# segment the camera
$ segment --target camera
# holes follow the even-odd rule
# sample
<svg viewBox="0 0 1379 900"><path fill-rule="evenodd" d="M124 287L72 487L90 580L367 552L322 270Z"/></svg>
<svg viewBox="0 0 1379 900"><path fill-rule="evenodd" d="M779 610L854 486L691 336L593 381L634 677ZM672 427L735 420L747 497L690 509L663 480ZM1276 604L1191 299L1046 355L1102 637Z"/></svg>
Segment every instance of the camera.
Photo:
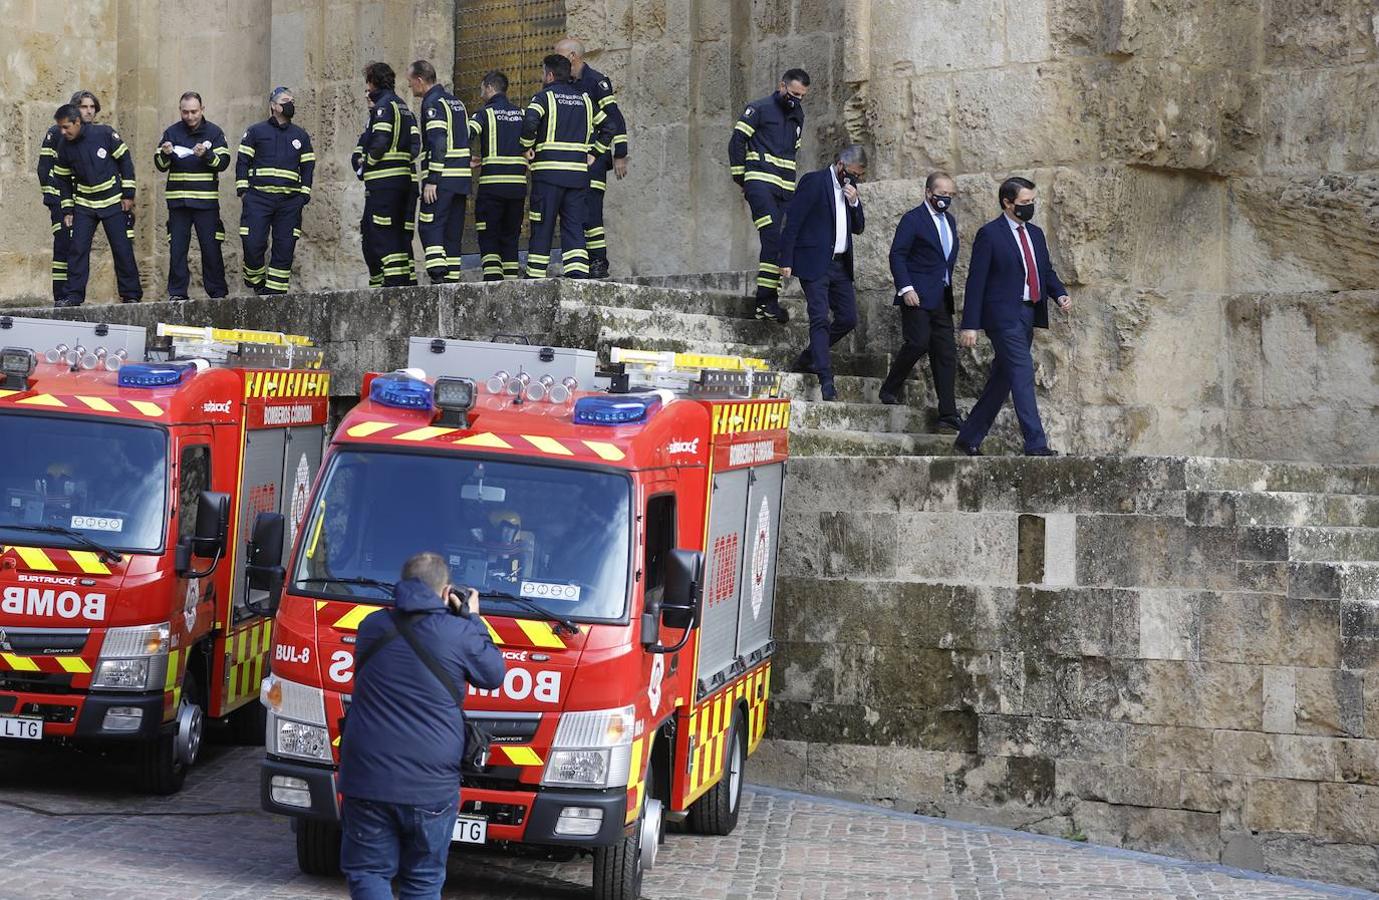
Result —
<svg viewBox="0 0 1379 900"><path fill-rule="evenodd" d="M450 614L465 617L469 616L467 599L471 589L467 586L457 585L450 588L446 598L447 608Z"/></svg>

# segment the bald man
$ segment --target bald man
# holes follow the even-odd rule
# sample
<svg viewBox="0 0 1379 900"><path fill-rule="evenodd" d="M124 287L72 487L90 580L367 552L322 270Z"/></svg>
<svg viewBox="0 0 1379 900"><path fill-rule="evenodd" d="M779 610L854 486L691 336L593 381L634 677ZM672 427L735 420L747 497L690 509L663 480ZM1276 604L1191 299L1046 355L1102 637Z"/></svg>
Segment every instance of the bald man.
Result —
<svg viewBox="0 0 1379 900"><path fill-rule="evenodd" d="M589 95L598 112L602 110L612 127L613 138L611 147L593 147L594 162L589 165L590 184L586 200L585 238L590 260L590 278L607 278L609 267L603 209L609 168L620 180L626 176L628 168L628 142L626 122L618 106L611 81L584 61L585 49L580 41L568 37L556 43L555 52L569 59L574 83Z"/></svg>

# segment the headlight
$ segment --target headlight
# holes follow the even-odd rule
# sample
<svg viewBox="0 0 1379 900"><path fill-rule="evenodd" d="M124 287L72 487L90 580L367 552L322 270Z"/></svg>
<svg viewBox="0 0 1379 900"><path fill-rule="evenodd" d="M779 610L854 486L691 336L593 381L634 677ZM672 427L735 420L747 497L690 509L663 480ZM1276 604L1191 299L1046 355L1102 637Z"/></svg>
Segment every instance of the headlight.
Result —
<svg viewBox="0 0 1379 900"><path fill-rule="evenodd" d="M272 751L279 755L317 761L331 761L330 739L326 727L308 724L280 718L270 713L269 720L269 734L272 741Z"/></svg>
<svg viewBox="0 0 1379 900"><path fill-rule="evenodd" d="M617 709L564 713L560 720L542 781L543 785L603 788L628 784L632 737L635 726L635 708L629 706Z"/></svg>
<svg viewBox="0 0 1379 900"><path fill-rule="evenodd" d="M93 689L122 690L150 690L162 687L166 676L170 638L170 625L166 622L150 626L119 627L107 629L99 658L90 684Z"/></svg>

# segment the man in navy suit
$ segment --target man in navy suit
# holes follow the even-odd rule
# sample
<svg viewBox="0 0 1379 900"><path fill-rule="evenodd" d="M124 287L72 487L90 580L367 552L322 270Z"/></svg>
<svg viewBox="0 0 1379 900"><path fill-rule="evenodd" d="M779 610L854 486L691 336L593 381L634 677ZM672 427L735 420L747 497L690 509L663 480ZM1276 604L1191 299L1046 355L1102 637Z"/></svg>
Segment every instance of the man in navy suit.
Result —
<svg viewBox="0 0 1379 900"><path fill-rule="evenodd" d="M803 176L786 211L781 237L780 260L782 281L792 274L799 278L805 295L810 328L810 343L796 360L794 370L814 373L819 379L822 400L836 400L836 390L831 366L830 347L852 331L858 321L853 283L853 235L864 232L864 216L856 184L865 176L867 160L864 147L854 144L843 148L832 166Z"/></svg>
<svg viewBox="0 0 1379 900"><path fill-rule="evenodd" d="M1053 301L1065 312L1071 308L1071 300L1053 268L1043 231L1029 222L1034 217L1036 190L1033 181L1013 176L1002 184L997 195L1004 213L978 230L974 243L965 294L960 340L962 347L975 347L978 328L986 331L996 354L984 391L959 433L954 447L969 456L982 455L979 448L1007 397L1011 395L1023 435L1025 456L1055 456L1059 453L1049 448L1037 407L1031 349L1034 328L1048 328L1048 302Z"/></svg>
<svg viewBox="0 0 1379 900"><path fill-rule="evenodd" d="M888 257L896 288L894 303L900 311L903 343L880 389L880 401L886 404L897 404L903 400L904 383L918 360L928 353L938 401L938 431L955 435L963 424L955 402L956 349L953 324L954 302L952 279L959 248L955 217L949 212L956 189L953 179L944 172L933 172L925 181L925 202L901 217Z"/></svg>

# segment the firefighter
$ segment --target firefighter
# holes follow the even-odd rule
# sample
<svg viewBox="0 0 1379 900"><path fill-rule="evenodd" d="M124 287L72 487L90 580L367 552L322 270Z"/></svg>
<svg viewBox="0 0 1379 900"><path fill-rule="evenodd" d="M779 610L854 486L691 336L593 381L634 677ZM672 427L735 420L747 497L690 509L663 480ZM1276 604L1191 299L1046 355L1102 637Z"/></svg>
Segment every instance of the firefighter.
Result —
<svg viewBox="0 0 1379 900"><path fill-rule="evenodd" d="M303 208L310 200L316 158L307 132L291 121L296 112L292 91L280 85L269 94L269 118L249 127L241 138L236 161L236 191L243 201L239 231L243 247L243 274L245 285L261 295L284 294L289 290L295 244L301 233ZM271 237L271 251L266 269L264 257Z"/></svg>
<svg viewBox="0 0 1379 900"><path fill-rule="evenodd" d="M731 177L741 186L760 238L759 264L753 314L758 319L771 319L782 324L789 322L789 314L779 304L781 281L778 253L782 217L796 185L796 156L801 142L804 117L802 102L808 92L810 78L804 70L793 67L784 73L775 93L748 104L734 126L728 149Z"/></svg>
<svg viewBox="0 0 1379 900"><path fill-rule="evenodd" d="M133 245L134 203L136 188L132 156L118 133L109 126L84 122L78 107L68 104L59 108L54 117L62 135L49 177L57 190L65 228L72 229L67 261L67 281L63 296L55 306L78 306L84 302L90 266L91 243L98 224L104 227L115 264L118 292L122 302L139 302L143 296Z"/></svg>
<svg viewBox="0 0 1379 900"><path fill-rule="evenodd" d="M427 274L432 283L459 281L461 268L461 244L468 197L471 192L472 173L469 160L467 114L464 104L438 84L436 69L428 60L417 60L409 66L408 79L413 96L421 98L422 141L421 200L418 221Z"/></svg>
<svg viewBox="0 0 1379 900"><path fill-rule="evenodd" d="M527 277L544 278L547 274L557 215L561 223L562 273L567 278L584 279L590 274L584 232L584 205L589 182L589 168L596 156L611 145L612 133L605 113L595 111L593 101L572 80L569 59L556 53L543 59L543 89L534 96L525 111L520 142L531 165L532 179L529 217L532 224L528 250Z"/></svg>
<svg viewBox="0 0 1379 900"><path fill-rule="evenodd" d="M59 126L55 123L49 127L45 133L38 156L37 173L43 198L43 202L49 213L53 244L52 259L50 269L54 303L56 307L65 295L71 231L64 223L64 214L60 205L58 186L51 180L51 172L62 136ZM99 101L90 91L80 90L72 95L70 103L78 108L84 124L92 122L100 109Z"/></svg>
<svg viewBox="0 0 1379 900"><path fill-rule="evenodd" d="M361 230L364 243L366 263L370 265L371 283L381 274L384 287L405 286L416 283L409 225L412 221L414 206L414 164L420 153L420 132L410 109L395 92L395 73L387 63L371 62L362 70L370 105L369 120L362 146L365 201Z"/></svg>
<svg viewBox="0 0 1379 900"><path fill-rule="evenodd" d="M507 99L508 78L500 71L491 71L482 78L479 91L484 105L471 116L468 126L469 133L477 148L475 159L480 167L475 202L475 226L481 254L484 281L516 279L519 275L518 247L526 195L528 163L521 142L524 113Z"/></svg>
<svg viewBox="0 0 1379 900"><path fill-rule="evenodd" d="M575 83L588 94L596 107L608 117L613 136L611 149L598 153L590 168L590 188L586 201L585 237L590 258L590 278L606 278L609 270L603 208L610 168L620 181L626 176L628 168L628 141L626 124L609 79L584 62L585 48L580 41L567 37L555 45L555 52L568 58Z"/></svg>
<svg viewBox="0 0 1379 900"><path fill-rule="evenodd" d="M180 97L180 121L165 129L154 157L155 169L167 173L166 199L168 210L169 270L167 288L169 300L186 300L190 281L188 260L191 232L195 229L201 253L203 282L209 298L222 298L228 294L221 244L226 239L219 209L219 174L229 168L231 155L222 128L205 119L201 96L196 91L187 91Z"/></svg>

